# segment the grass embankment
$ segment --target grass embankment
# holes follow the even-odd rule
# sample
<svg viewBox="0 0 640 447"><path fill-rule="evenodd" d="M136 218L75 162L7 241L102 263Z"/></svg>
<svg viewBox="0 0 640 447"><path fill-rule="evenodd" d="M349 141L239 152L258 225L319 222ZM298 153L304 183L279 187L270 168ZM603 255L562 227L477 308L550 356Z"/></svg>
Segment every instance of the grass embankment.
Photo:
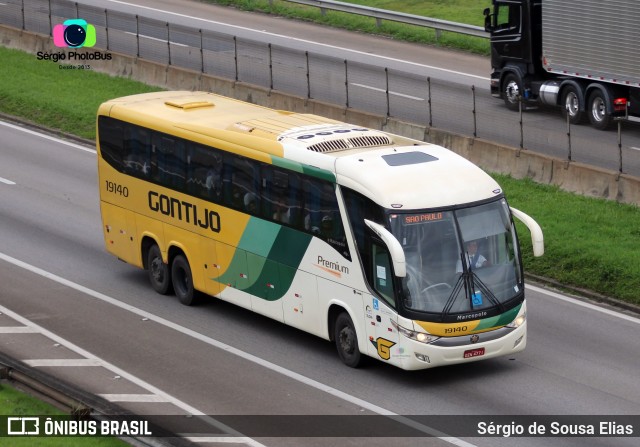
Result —
<svg viewBox="0 0 640 447"><path fill-rule="evenodd" d="M305 20L334 27L374 34L384 35L400 40L423 43L458 49L480 54L489 55L489 47L487 39L447 32L443 32L437 38L435 30L407 24L385 21L378 25L375 19L357 15L327 10L323 15L318 7L313 7L275 0L204 0L212 3L235 7L243 10L263 12L285 17ZM410 14L484 27L483 9L491 6L491 0L432 0L428 1L374 0L354 0L345 2Z"/></svg>
<svg viewBox="0 0 640 447"><path fill-rule="evenodd" d="M20 416L61 416L66 414L56 408L4 383L0 385L0 415L17 417ZM23 437L15 436L10 438L0 438L0 445L4 445L14 447L82 447L86 446L99 447L124 447L129 445L116 438L102 437Z"/></svg>
<svg viewBox="0 0 640 447"><path fill-rule="evenodd" d="M640 208L608 201L583 197L565 192L555 187L537 184L530 181L517 181L505 176L495 176L508 196L511 205L524 211L536 219L545 233L546 252L543 258L533 258L527 230L519 228L525 261L525 269L529 272L557 280L565 284L585 288L609 296L640 304ZM0 112L19 116L54 129L59 129L89 138L95 138L95 115L98 105L105 99L136 93L145 92L155 89L141 83L91 72L60 70L55 63L39 61L32 55L0 47L0 57L5 68L0 71Z"/></svg>

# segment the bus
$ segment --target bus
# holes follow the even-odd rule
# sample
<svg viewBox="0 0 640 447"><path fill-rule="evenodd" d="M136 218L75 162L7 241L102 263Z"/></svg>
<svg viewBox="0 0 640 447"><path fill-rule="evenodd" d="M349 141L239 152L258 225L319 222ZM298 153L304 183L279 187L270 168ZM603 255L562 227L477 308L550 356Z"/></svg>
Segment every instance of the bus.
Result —
<svg viewBox="0 0 640 447"><path fill-rule="evenodd" d="M535 256L543 255L543 232L532 218L508 205L501 187L477 166L443 147L311 114L271 109L207 92L169 91L128 96L103 102L97 113L97 140L100 205L106 249L122 261L146 270L152 287L160 294L174 293L182 304L189 305L209 295L334 342L341 361L354 368L367 356L410 370L488 359L521 351L526 347L526 306L521 255L513 217L520 219L530 230Z"/></svg>

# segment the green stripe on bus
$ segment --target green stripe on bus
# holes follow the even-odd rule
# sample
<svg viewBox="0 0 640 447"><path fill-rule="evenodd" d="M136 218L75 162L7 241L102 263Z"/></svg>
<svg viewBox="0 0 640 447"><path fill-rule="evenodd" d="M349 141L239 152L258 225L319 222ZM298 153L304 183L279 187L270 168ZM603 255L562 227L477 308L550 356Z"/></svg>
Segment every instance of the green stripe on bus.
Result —
<svg viewBox="0 0 640 447"><path fill-rule="evenodd" d="M515 318L520 310L522 303L514 308L504 313L497 316L485 319L480 320L479 324L474 330L474 332L477 331L489 329L496 327L504 326L512 322Z"/></svg>
<svg viewBox="0 0 640 447"><path fill-rule="evenodd" d="M330 171L312 166L303 164L275 156L271 156L272 164L285 169L304 174L334 183L336 182L336 177L334 173Z"/></svg>

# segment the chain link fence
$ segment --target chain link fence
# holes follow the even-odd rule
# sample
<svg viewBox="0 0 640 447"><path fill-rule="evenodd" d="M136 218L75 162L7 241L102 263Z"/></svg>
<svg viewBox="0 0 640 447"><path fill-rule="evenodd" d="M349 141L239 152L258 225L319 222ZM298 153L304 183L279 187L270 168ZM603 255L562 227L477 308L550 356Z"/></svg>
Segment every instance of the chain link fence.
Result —
<svg viewBox="0 0 640 447"><path fill-rule="evenodd" d="M210 75L248 83L304 97L469 136L477 137L524 149L530 149L569 161L577 161L640 176L640 131L626 123L620 125L621 132L601 132L586 126L569 126L561 119L543 110L529 110L520 114L508 111L487 90L375 65L370 65L214 32L63 0L5 0L0 8L0 23L40 34L51 35L54 26L72 18L83 18L96 28L96 48L137 57L163 64L177 66Z"/></svg>

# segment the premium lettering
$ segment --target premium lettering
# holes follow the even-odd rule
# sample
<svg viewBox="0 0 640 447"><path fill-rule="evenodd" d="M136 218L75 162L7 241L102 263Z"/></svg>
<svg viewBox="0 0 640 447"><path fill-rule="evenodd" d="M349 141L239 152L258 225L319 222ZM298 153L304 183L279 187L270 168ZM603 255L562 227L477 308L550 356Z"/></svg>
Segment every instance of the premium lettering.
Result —
<svg viewBox="0 0 640 447"><path fill-rule="evenodd" d="M151 210L184 222L189 223L202 228L207 228L214 232L220 232L221 227L220 216L217 212L209 209L199 210L196 205L152 191L148 192L148 205Z"/></svg>

